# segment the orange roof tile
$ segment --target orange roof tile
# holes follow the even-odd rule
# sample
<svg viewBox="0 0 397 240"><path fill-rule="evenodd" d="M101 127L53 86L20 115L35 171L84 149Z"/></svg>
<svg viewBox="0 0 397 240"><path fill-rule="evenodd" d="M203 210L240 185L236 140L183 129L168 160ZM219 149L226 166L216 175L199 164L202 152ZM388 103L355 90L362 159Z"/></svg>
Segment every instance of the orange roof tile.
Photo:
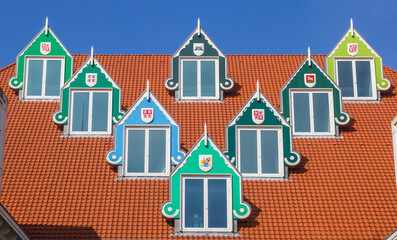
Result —
<svg viewBox="0 0 397 240"><path fill-rule="evenodd" d="M105 159L106 152L113 148L113 138L73 138L61 137L63 133L52 120L52 114L59 109L59 102L18 101L18 96L8 85L8 79L15 74L15 63L0 70L0 85L9 99L1 202L32 238L37 239L168 239L172 238L185 239L190 237L172 236L174 223L164 218L160 211L161 204L168 199L168 180L114 180L117 176ZM382 239L397 227L397 203L396 184L390 123L397 113L396 89L392 87L389 91L381 94L382 100L378 103L343 103L343 109L350 114L352 121L346 126L340 127L340 139L294 139L294 147L302 156L302 164L290 170L289 177L292 181L244 181L244 200L252 206L252 214L248 219L239 222L238 233L245 239ZM170 74L170 55L96 55L97 58L122 89L122 107L126 111L146 88L146 79L150 79L151 90L180 125L182 147L188 150L202 134L204 122L207 122L209 134L221 149L225 149L225 127L254 91L258 79L262 91L275 107L279 108L279 91L284 84L304 59L305 55L228 55L228 74L235 82L234 91L225 94L224 102L194 103L174 102L173 94L165 90L164 81ZM396 87L397 83L397 72L385 66L384 74ZM75 71L89 55L74 55ZM314 55L314 59L322 66L325 55ZM192 236L192 240L208 238ZM212 239L225 239L229 237L223 236Z"/></svg>

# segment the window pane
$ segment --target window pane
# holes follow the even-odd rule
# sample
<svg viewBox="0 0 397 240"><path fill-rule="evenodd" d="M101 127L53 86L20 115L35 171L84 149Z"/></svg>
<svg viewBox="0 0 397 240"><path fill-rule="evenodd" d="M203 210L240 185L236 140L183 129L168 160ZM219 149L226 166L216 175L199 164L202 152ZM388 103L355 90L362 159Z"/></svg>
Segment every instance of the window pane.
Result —
<svg viewBox="0 0 397 240"><path fill-rule="evenodd" d="M183 96L188 97L197 96L197 62L195 61L183 61Z"/></svg>
<svg viewBox="0 0 397 240"><path fill-rule="evenodd" d="M262 130L261 133L261 153L262 169L262 173L278 173L279 171L279 165L278 167L279 161L278 140L278 132L276 131L268 131Z"/></svg>
<svg viewBox="0 0 397 240"><path fill-rule="evenodd" d="M204 228L204 204L203 183L203 179L186 179L185 182L185 227L194 228Z"/></svg>
<svg viewBox="0 0 397 240"><path fill-rule="evenodd" d="M309 98L309 94L307 93L293 93L293 103L294 119L293 117L295 132L310 132L310 115Z"/></svg>
<svg viewBox="0 0 397 240"><path fill-rule="evenodd" d="M357 91L358 97L372 97L371 73L370 65L370 61L356 61L356 69L357 87Z"/></svg>
<svg viewBox="0 0 397 240"><path fill-rule="evenodd" d="M73 93L73 113L72 130L75 131L88 131L88 119L89 99L89 93L85 92L77 92Z"/></svg>
<svg viewBox="0 0 397 240"><path fill-rule="evenodd" d="M108 131L109 111L108 102L109 94L104 92L94 92L93 94L93 98L92 119L92 131L99 131L104 132Z"/></svg>
<svg viewBox="0 0 397 240"><path fill-rule="evenodd" d="M46 96L59 96L60 89L61 69L61 60L47 60L46 79L45 97Z"/></svg>
<svg viewBox="0 0 397 240"><path fill-rule="evenodd" d="M241 172L244 173L258 173L257 162L257 134L255 130L243 130L241 131L240 132L240 164Z"/></svg>
<svg viewBox="0 0 397 240"><path fill-rule="evenodd" d="M152 173L165 173L166 171L166 131L164 130L149 130L149 172Z"/></svg>
<svg viewBox="0 0 397 240"><path fill-rule="evenodd" d="M142 173L144 172L145 154L145 130L128 130L128 144L127 148L128 154L127 172L134 173L138 172Z"/></svg>
<svg viewBox="0 0 397 240"><path fill-rule="evenodd" d="M227 228L227 188L226 179L208 179L208 228Z"/></svg>
<svg viewBox="0 0 397 240"><path fill-rule="evenodd" d="M30 96L41 96L42 87L43 67L43 60L28 60L28 74L27 91L27 95Z"/></svg>
<svg viewBox="0 0 397 240"><path fill-rule="evenodd" d="M213 97L216 95L215 90L215 61L201 61L201 96L208 96Z"/></svg>
<svg viewBox="0 0 397 240"><path fill-rule="evenodd" d="M329 109L330 111L328 93L313 93L313 103L314 125L314 131L317 132L330 132L330 122Z"/></svg>
<svg viewBox="0 0 397 240"><path fill-rule="evenodd" d="M338 84L342 91L342 97L353 97L354 95L353 81L352 66L352 62L350 61L337 61L338 69Z"/></svg>

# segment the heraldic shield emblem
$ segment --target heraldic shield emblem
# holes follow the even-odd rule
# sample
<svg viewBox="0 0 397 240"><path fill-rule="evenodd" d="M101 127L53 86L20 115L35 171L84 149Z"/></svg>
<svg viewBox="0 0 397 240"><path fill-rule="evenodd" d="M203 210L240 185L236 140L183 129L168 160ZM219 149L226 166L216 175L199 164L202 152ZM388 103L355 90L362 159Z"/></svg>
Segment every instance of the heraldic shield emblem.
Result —
<svg viewBox="0 0 397 240"><path fill-rule="evenodd" d="M86 85L90 87L94 87L97 83L97 73L87 73L86 76Z"/></svg>
<svg viewBox="0 0 397 240"><path fill-rule="evenodd" d="M212 169L213 163L213 156L211 155L199 155L199 166L202 171L207 172Z"/></svg>
<svg viewBox="0 0 397 240"><path fill-rule="evenodd" d="M153 108L142 108L141 111L141 120L146 123L148 123L152 122L154 116L153 112Z"/></svg>
<svg viewBox="0 0 397 240"><path fill-rule="evenodd" d="M304 82L307 87L311 88L315 86L316 82L316 74L304 74Z"/></svg>
<svg viewBox="0 0 397 240"><path fill-rule="evenodd" d="M264 114L264 109L252 109L252 119L255 124L259 124L263 123L265 117Z"/></svg>
<svg viewBox="0 0 397 240"><path fill-rule="evenodd" d="M204 43L194 43L193 46L193 51L196 56L201 56L204 52Z"/></svg>
<svg viewBox="0 0 397 240"><path fill-rule="evenodd" d="M51 42L41 42L40 47L40 52L44 55L46 55L50 53L51 51Z"/></svg>
<svg viewBox="0 0 397 240"><path fill-rule="evenodd" d="M348 53L352 56L354 56L358 54L358 44L356 43L348 43L347 45L347 49Z"/></svg>

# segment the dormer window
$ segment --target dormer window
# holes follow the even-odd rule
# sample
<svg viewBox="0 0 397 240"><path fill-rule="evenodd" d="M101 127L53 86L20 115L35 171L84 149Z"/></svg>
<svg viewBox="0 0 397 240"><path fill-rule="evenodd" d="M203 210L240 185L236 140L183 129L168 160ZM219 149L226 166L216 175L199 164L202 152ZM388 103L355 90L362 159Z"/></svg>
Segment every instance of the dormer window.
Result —
<svg viewBox="0 0 397 240"><path fill-rule="evenodd" d="M46 25L40 32L17 57L16 76L9 80L9 84L13 89L20 90L20 99L29 100L57 100L60 96L60 90L64 84L72 75L73 59L71 55L66 49L48 26L48 21Z"/></svg>
<svg viewBox="0 0 397 240"><path fill-rule="evenodd" d="M218 101L223 100L223 91L227 91L232 89L234 84L233 80L227 77L227 59L219 49L215 45L198 24L198 26L195 30L172 57L171 62L171 77L166 80L165 85L168 90L175 91L175 99L178 101Z"/></svg>

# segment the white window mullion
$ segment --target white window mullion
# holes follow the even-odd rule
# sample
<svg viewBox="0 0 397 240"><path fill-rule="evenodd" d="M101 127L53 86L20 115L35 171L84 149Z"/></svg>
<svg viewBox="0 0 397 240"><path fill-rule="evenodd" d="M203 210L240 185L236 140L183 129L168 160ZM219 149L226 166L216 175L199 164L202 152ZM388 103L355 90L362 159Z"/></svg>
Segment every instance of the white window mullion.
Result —
<svg viewBox="0 0 397 240"><path fill-rule="evenodd" d="M201 97L201 62L199 59L197 62L197 96L200 97Z"/></svg>
<svg viewBox="0 0 397 240"><path fill-rule="evenodd" d="M357 78L356 74L357 76L356 69L356 61L354 60L352 60L352 69L353 83L354 97L358 97L357 82Z"/></svg>
<svg viewBox="0 0 397 240"><path fill-rule="evenodd" d="M149 173L149 129L145 129L145 157L144 162L145 160L144 165L144 173Z"/></svg>
<svg viewBox="0 0 397 240"><path fill-rule="evenodd" d="M310 132L313 133L314 133L314 117L313 100L313 93L310 92L309 95L309 101L310 117Z"/></svg>
<svg viewBox="0 0 397 240"><path fill-rule="evenodd" d="M93 92L89 92L89 101L88 116L88 120L87 118L88 124L88 131L86 132L91 133L92 131L92 119L93 103Z"/></svg>
<svg viewBox="0 0 397 240"><path fill-rule="evenodd" d="M46 80L46 74L47 64L47 60L43 60L43 68L42 79L42 83L41 96L45 96L45 92Z"/></svg>
<svg viewBox="0 0 397 240"><path fill-rule="evenodd" d="M261 174L262 173L261 164L262 164L261 161L261 153L262 155L261 150L261 130L256 130L257 134L257 165L258 169L257 170L257 174Z"/></svg>

